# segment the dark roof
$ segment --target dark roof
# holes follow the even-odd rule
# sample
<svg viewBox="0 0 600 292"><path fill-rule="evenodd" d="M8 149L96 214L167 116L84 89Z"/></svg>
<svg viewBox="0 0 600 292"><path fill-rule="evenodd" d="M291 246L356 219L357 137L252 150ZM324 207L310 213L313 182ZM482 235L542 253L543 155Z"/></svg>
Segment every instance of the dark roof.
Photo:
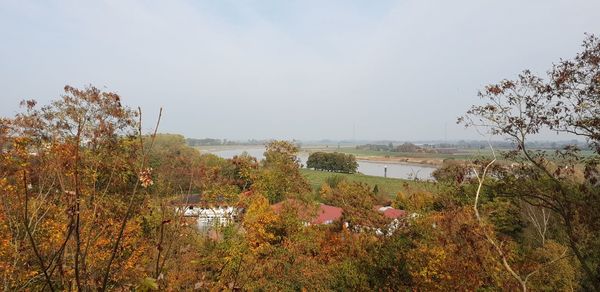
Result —
<svg viewBox="0 0 600 292"><path fill-rule="evenodd" d="M190 194L188 195L183 195L179 198L171 202L174 204L181 205L193 205L202 203L201 195L199 194Z"/></svg>
<svg viewBox="0 0 600 292"><path fill-rule="evenodd" d="M202 194L192 194L188 195L182 195L177 199L175 199L170 203L174 205L197 206L204 207L225 206L232 206L232 202L228 201L223 195L209 196L204 199Z"/></svg>

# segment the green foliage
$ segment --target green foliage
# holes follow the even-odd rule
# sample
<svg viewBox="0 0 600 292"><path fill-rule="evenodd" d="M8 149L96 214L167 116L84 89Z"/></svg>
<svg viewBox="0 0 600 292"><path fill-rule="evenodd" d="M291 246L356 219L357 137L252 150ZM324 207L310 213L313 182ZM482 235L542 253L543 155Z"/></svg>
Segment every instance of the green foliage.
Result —
<svg viewBox="0 0 600 292"><path fill-rule="evenodd" d="M492 224L494 224L495 230L500 233L510 236L514 238L518 238L526 224L521 215L521 208L512 201L504 198L495 198L495 199L484 204L482 204L482 208L487 214Z"/></svg>
<svg viewBox="0 0 600 292"><path fill-rule="evenodd" d="M325 183L332 188L336 188L340 183L345 181L347 179L343 176L337 175L333 175L328 177L327 178L325 182Z"/></svg>
<svg viewBox="0 0 600 292"><path fill-rule="evenodd" d="M190 184L193 179L194 169L199 166L201 160L199 151L187 145L183 136L175 134L158 134L153 138L148 136L144 137L144 148L148 149L152 146L153 151L149 153L148 160L149 166L154 170L156 174L154 178L156 187L152 190L162 196L170 196L174 194L190 192L189 188Z"/></svg>
<svg viewBox="0 0 600 292"><path fill-rule="evenodd" d="M137 287L136 291L140 291L144 292L149 291L155 291L159 289L159 287L156 281L156 279L150 277L146 277L140 281L140 283Z"/></svg>
<svg viewBox="0 0 600 292"><path fill-rule="evenodd" d="M314 152L309 155L307 162L307 168L311 168L316 170L320 170L336 172L351 173L355 173L358 167L358 164L355 159L354 155L335 152L331 153L321 152Z"/></svg>
<svg viewBox="0 0 600 292"><path fill-rule="evenodd" d="M266 196L271 203L279 202L287 198L302 196L310 191L308 183L300 173L300 167L299 160L297 156L298 148L291 143L284 141L273 141L266 146L265 158L262 162L262 168L257 172L253 181L252 189Z"/></svg>
<svg viewBox="0 0 600 292"><path fill-rule="evenodd" d="M441 166L432 172L432 175L438 182L447 183L461 184L466 181L471 173L471 170L468 165L465 161L461 161L450 159L446 159Z"/></svg>
<svg viewBox="0 0 600 292"><path fill-rule="evenodd" d="M369 290L367 274L362 271L356 260L352 259L348 259L332 266L330 271L333 275L333 277L330 288L336 291L365 291Z"/></svg>
<svg viewBox="0 0 600 292"><path fill-rule="evenodd" d="M373 187L377 185L379 189L378 195L382 197L389 198L395 197L396 193L405 189L410 186L419 189L430 191L436 191L439 185L432 182L424 181L417 181L394 178L386 178L378 176L372 176L360 174L348 174L340 173L332 175L330 173L308 169L300 169L300 172L308 181L313 190L319 191L323 184L329 184L328 179L332 179L332 183L336 180L341 180L359 182L367 184Z"/></svg>
<svg viewBox="0 0 600 292"><path fill-rule="evenodd" d="M531 287L535 287L538 291L564 291L577 290L579 288L580 275L579 268L576 261L571 257L565 256L565 251L569 248L554 241L549 241L542 247L537 248L530 254L534 261L538 264L539 272L533 275L531 279ZM556 259L560 259L550 266L542 266L547 263Z"/></svg>
<svg viewBox="0 0 600 292"><path fill-rule="evenodd" d="M508 137L517 147L504 158L511 162L510 166L498 166L489 175L497 182L493 184L496 193L524 205L544 208L560 219L555 227L560 230L561 238L578 261L584 276L582 289L600 291L600 223L600 194L597 181L599 171L597 161L600 154L600 70L600 38L588 34L582 45L582 51L571 59L564 59L552 66L545 77L538 76L526 69L513 80L504 80L487 86L478 93L479 97L486 100L485 104L472 106L464 117L458 119L468 126L486 126L491 134ZM547 130L574 135L586 139L589 147L596 153L583 155L575 145L566 146L563 150L552 154L531 149L527 143L534 135ZM502 220L495 223L502 228L513 229L514 222ZM516 212L506 209L509 217ZM498 214L493 218L504 218Z"/></svg>

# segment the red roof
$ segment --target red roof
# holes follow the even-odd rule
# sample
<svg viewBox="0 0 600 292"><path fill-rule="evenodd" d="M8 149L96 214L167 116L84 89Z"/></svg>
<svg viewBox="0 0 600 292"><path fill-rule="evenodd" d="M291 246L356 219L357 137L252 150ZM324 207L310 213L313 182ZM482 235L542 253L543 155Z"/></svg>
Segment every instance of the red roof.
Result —
<svg viewBox="0 0 600 292"><path fill-rule="evenodd" d="M395 209L391 208L391 209L386 210L383 212L384 216L388 217L389 218L396 219L402 217L404 217L406 214L407 213L403 210Z"/></svg>
<svg viewBox="0 0 600 292"><path fill-rule="evenodd" d="M316 216L314 213L310 212L306 205L299 201L291 199L271 205L273 209L276 213L280 213L284 206L284 205L294 207L298 212L298 216L305 218L303 219L313 224L328 224L340 219L342 216L342 208L337 207L323 204L319 204L318 208L316 211Z"/></svg>
<svg viewBox="0 0 600 292"><path fill-rule="evenodd" d="M316 218L310 223L317 224L328 224L334 221L339 220L342 216L342 208L332 206L323 204L320 204L319 212L317 218Z"/></svg>
<svg viewBox="0 0 600 292"><path fill-rule="evenodd" d="M374 209L382 214L386 217L391 219L395 219L406 216L406 211L398 209L393 208L389 206L384 207L382 206L374 206Z"/></svg>

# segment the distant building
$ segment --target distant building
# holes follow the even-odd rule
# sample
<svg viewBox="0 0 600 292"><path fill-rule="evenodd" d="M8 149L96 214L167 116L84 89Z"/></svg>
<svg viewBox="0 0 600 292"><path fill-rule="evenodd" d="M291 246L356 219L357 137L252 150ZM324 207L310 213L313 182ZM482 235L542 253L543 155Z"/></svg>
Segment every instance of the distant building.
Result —
<svg viewBox="0 0 600 292"><path fill-rule="evenodd" d="M187 195L177 200L172 202L178 211L182 212L184 217L191 218L195 218L195 222L198 229L204 231L216 226L226 226L234 222L240 212L239 208L223 203L215 202L208 203L203 200L200 194L194 194L190 195Z"/></svg>

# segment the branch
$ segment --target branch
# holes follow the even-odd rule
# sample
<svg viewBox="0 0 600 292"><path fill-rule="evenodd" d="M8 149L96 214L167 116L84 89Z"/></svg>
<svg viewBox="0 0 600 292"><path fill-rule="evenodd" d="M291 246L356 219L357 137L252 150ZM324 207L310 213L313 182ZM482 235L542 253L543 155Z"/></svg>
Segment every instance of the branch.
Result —
<svg viewBox="0 0 600 292"><path fill-rule="evenodd" d="M564 258L568 257L566 254L569 248L565 248L565 250L559 256L552 260L546 263L545 263L537 269L529 273L525 278L525 282L527 282L530 276L535 275L533 274L537 273L545 267L550 265Z"/></svg>
<svg viewBox="0 0 600 292"><path fill-rule="evenodd" d="M554 263L559 260L565 257L568 248L558 257L544 264L537 269L528 274L523 278L510 266L506 255L502 249L496 242L490 234L483 229L483 232L486 239L494 248L501 258L502 264L507 271L519 282L523 291L527 291L527 282L531 276L538 272L543 268ZM490 145L494 159L487 164L480 176L474 167L473 170L477 177L478 181L478 187L476 193L475 200L473 208L475 212L476 218L480 226L483 227L484 223L480 215L478 208L479 197L489 168L496 162L496 156L493 147ZM544 212L544 224L547 224L550 216L546 217Z"/></svg>
<svg viewBox="0 0 600 292"><path fill-rule="evenodd" d="M51 281L50 277L47 272L47 269L45 265L44 261L39 252L36 244L31 233L28 222L29 222L28 215L28 206L29 196L28 191L27 176L26 171L23 171L23 183L25 199L24 208L24 223L26 232L34 253L38 260L41 269L44 275L46 281L49 286L51 291L55 291Z"/></svg>
<svg viewBox="0 0 600 292"><path fill-rule="evenodd" d="M111 266L113 261L116 256L117 251L123 236L123 234L129 218L133 210L135 196L137 192L138 187L141 181L138 179L135 184L131 195L127 210L121 224L118 235L112 250L111 255L107 264L104 274L102 284L100 291L106 291L110 275ZM146 157L148 153L143 151L143 142L141 124L142 126L142 117L141 110L142 109L138 108L139 114L139 133L138 133L142 149L142 160L140 166L140 170L143 170L146 162ZM155 140L157 131L159 126L162 115L162 108L160 108L159 114L155 128L153 133L149 150L151 150Z"/></svg>

